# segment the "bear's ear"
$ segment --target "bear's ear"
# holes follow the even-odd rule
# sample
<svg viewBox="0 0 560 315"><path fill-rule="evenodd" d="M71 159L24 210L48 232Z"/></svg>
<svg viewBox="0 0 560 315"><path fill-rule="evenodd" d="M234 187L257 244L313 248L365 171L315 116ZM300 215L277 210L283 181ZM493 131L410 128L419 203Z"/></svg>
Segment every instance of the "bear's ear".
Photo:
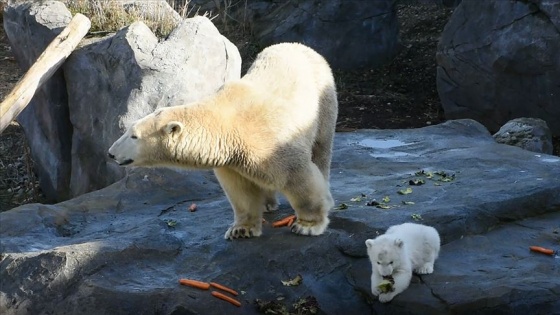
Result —
<svg viewBox="0 0 560 315"><path fill-rule="evenodd" d="M400 239L395 239L395 245L400 248L403 246L403 241Z"/></svg>
<svg viewBox="0 0 560 315"><path fill-rule="evenodd" d="M164 131L168 134L175 134L177 135L181 133L184 126L181 122L175 121L171 121L164 127Z"/></svg>
<svg viewBox="0 0 560 315"><path fill-rule="evenodd" d="M369 248L373 248L374 244L374 240L373 239L369 239L365 241L366 246Z"/></svg>

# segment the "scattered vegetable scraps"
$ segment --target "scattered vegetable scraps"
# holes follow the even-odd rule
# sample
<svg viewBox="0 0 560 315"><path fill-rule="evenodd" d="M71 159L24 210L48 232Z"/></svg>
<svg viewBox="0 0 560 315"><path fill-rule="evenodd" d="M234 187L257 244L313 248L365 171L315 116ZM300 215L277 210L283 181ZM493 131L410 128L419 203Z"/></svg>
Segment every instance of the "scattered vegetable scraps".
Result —
<svg viewBox="0 0 560 315"><path fill-rule="evenodd" d="M381 292L382 293L387 293L392 292L396 289L394 289L394 284L395 282L393 277L391 276L383 276L383 280L377 286Z"/></svg>
<svg viewBox="0 0 560 315"><path fill-rule="evenodd" d="M344 203L342 203L333 209L338 210L344 210L348 209L348 205Z"/></svg>
<svg viewBox="0 0 560 315"><path fill-rule="evenodd" d="M169 219L164 221L166 222L168 227L173 228L177 225L178 222L177 221L172 219Z"/></svg>
<svg viewBox="0 0 560 315"><path fill-rule="evenodd" d="M413 180L409 180L409 185L415 186L419 186L425 184L425 181L422 179L411 179Z"/></svg>
<svg viewBox="0 0 560 315"><path fill-rule="evenodd" d="M197 204L195 203L193 203L189 206L188 211L192 212L195 212L197 209Z"/></svg>
<svg viewBox="0 0 560 315"><path fill-rule="evenodd" d="M416 202L408 201L402 201L402 204L407 205L414 205L415 203Z"/></svg>
<svg viewBox="0 0 560 315"><path fill-rule="evenodd" d="M388 196L384 196L382 200L383 203L389 203L390 201L390 197Z"/></svg>
<svg viewBox="0 0 560 315"><path fill-rule="evenodd" d="M291 215L279 220L272 223L272 227L276 227L275 228L279 227L288 226L288 227L292 225L296 219L296 217L295 215Z"/></svg>
<svg viewBox="0 0 560 315"><path fill-rule="evenodd" d="M420 221L423 220L422 216L419 214L415 213L411 215L411 218L416 221Z"/></svg>
<svg viewBox="0 0 560 315"><path fill-rule="evenodd" d="M350 199L350 201L355 202L361 202L363 198L364 198L368 197L366 195L362 193L361 195Z"/></svg>
<svg viewBox="0 0 560 315"><path fill-rule="evenodd" d="M409 194L413 192L412 188L408 187L409 188L403 189L398 191L398 194L403 195L405 195Z"/></svg>
<svg viewBox="0 0 560 315"><path fill-rule="evenodd" d="M180 279L179 282L182 285L188 286L203 290L208 290L210 287L210 283L200 281L196 280L188 279Z"/></svg>
<svg viewBox="0 0 560 315"><path fill-rule="evenodd" d="M301 284L303 280L302 276L298 274L296 277L290 280L281 280L282 284L285 286L297 286Z"/></svg>

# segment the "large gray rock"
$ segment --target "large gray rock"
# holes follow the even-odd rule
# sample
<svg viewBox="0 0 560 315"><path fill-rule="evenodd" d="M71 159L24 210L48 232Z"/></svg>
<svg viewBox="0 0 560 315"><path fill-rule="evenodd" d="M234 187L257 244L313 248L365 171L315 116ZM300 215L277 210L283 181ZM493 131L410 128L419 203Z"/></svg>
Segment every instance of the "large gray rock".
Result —
<svg viewBox="0 0 560 315"><path fill-rule="evenodd" d="M283 42L301 42L312 47L325 56L333 68L348 69L358 69L379 66L390 60L396 55L398 46L398 23L396 15L395 0L383 0L373 1L351 0L324 1L318 0L292 1L278 1L271 11L261 11L254 21L254 31L259 42L264 46L274 43Z"/></svg>
<svg viewBox="0 0 560 315"><path fill-rule="evenodd" d="M0 279L0 313L5 314L55 313L63 314L258 314L254 300L275 301L290 308L298 299L311 296L317 299L321 314L522 314L559 314L560 270L557 259L529 252L528 247L534 244L557 249L560 238L560 182L555 174L560 174L560 158L544 155L497 143L483 126L471 120L460 120L414 130L369 130L336 134L331 186L337 204L345 203L349 208L331 212L331 224L324 236L304 237L291 234L287 228L275 229L266 224L261 238L225 241L222 235L233 219L233 213L215 178L210 171L173 172L166 170L134 169L127 177L107 188L55 205L26 205L0 214ZM390 225L410 221L415 218L440 230L444 244L433 275L415 276L410 287L388 304L382 304L371 297L369 280L371 267L366 255L365 240L385 231ZM179 277L220 282L242 292L240 309L211 297L210 292L177 285ZM264 215L268 223L293 212L285 202L278 212ZM390 196L389 210L366 206L365 202ZM427 183L412 187L412 194L400 195L396 192L408 186L409 180L422 177ZM303 277L302 285L288 288L280 282L299 275ZM425 174L431 171L444 171L448 176L435 175L429 180ZM186 210L192 202L199 206L196 212ZM404 205L401 201L414 201L415 205ZM351 200L365 194L360 202Z"/></svg>
<svg viewBox="0 0 560 315"><path fill-rule="evenodd" d="M398 24L395 6L396 0L378 0L374 1L352 0L331 0L327 1L317 0L252 0L236 2L226 9L220 1L202 0L193 0L188 3L203 12L209 11L222 13L216 20L232 18L249 26L259 46L264 47L281 42L301 42L317 50L327 59L333 68L353 70L378 66L392 59L396 54L399 46L398 35ZM227 10L227 17L223 12Z"/></svg>
<svg viewBox="0 0 560 315"><path fill-rule="evenodd" d="M560 49L560 2L555 0L514 0L510 1L494 0L483 1L475 0L464 0L455 10L444 30L438 47L437 58L437 86L446 117L450 119L463 118L472 118L481 122L494 132L511 119L521 117L531 117L540 118L546 121L554 135L560 135L560 107L558 103L560 88L558 81L560 74L560 60L558 53Z"/></svg>
<svg viewBox="0 0 560 315"><path fill-rule="evenodd" d="M62 71L58 70L43 86L36 91L35 95L29 104L17 118L25 133L36 169L42 191L49 200L64 200L70 197L69 190L71 167L71 150L72 126L69 117L64 77ZM4 29L20 67L24 70L29 69L34 62L54 38L61 32L71 19L71 14L62 3L53 1L45 1L6 6L4 14Z"/></svg>
<svg viewBox="0 0 560 315"><path fill-rule="evenodd" d="M493 135L497 142L500 143L517 146L530 151L540 153L552 154L553 152L552 135L545 121L541 119L531 118L518 118L509 121L500 128L498 132Z"/></svg>
<svg viewBox="0 0 560 315"><path fill-rule="evenodd" d="M212 94L227 81L240 77L241 59L237 48L228 40L220 34L211 21L204 17L196 17L183 21L169 36L165 41L159 42L145 24L137 22L109 37L87 43L73 53L64 66L69 98L70 118L73 126L71 192L75 196L107 186L123 176L124 172L113 163L107 163L106 152L113 142L120 137L125 127L131 122L153 112L156 108L184 104Z"/></svg>
<svg viewBox="0 0 560 315"><path fill-rule="evenodd" d="M195 100L215 92L224 82L240 76L241 60L237 48L218 32L210 20L202 16L185 20L162 42L141 22L134 23L111 36L84 40L81 45L68 59L64 65L44 87L40 89L30 105L18 118L26 133L39 174L41 188L49 199L59 201L107 186L124 176L124 170L107 163L105 157L108 147L119 137L127 123L148 114L158 107L178 105ZM27 4L8 7L5 15L4 24L16 57L25 68L32 64L45 47L70 21L71 15L61 2L46 1L41 3ZM129 1L123 4L128 8L142 9L141 3L134 4ZM178 18L175 12L171 18ZM152 6L157 3L143 4Z"/></svg>

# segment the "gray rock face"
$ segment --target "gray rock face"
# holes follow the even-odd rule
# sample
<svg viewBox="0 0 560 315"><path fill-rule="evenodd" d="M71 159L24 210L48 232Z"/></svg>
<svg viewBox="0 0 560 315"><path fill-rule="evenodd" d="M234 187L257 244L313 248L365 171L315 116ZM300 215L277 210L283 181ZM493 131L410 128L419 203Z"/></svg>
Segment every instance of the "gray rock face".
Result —
<svg viewBox="0 0 560 315"><path fill-rule="evenodd" d="M70 177L72 125L69 118L64 76L60 69L37 91L29 104L18 117L17 120L23 128L27 138L40 182L41 188L46 197L52 200L63 200L70 197L69 191ZM44 1L10 6L6 6L3 25L15 56L23 70L29 69L34 62L54 38L61 32L71 19L71 14L62 3L53 1Z"/></svg>
<svg viewBox="0 0 560 315"><path fill-rule="evenodd" d="M493 135L497 142L500 143L517 146L529 151L548 154L552 154L553 152L552 135L545 121L541 119L529 118L517 118L519 119L514 119L504 124L497 133Z"/></svg>
<svg viewBox="0 0 560 315"><path fill-rule="evenodd" d="M312 47L322 54L329 61L333 68L350 69L378 66L388 61L396 54L398 46L398 26L394 0L369 1L353 0L327 1L313 0L303 1L293 0L288 2L283 1L277 4L273 10L262 12L254 21L255 32L260 43L264 46L280 42L301 42Z"/></svg>
<svg viewBox="0 0 560 315"><path fill-rule="evenodd" d="M438 47L437 58L437 86L446 117L450 119L463 118L472 118L481 122L494 132L509 120L520 117L531 117L540 118L546 121L554 135L560 135L560 107L557 102L560 92L558 81L560 74L560 59L557 54L560 49L560 2L554 0L510 1L492 0L486 1L464 0L455 10L444 30Z"/></svg>
<svg viewBox="0 0 560 315"><path fill-rule="evenodd" d="M284 42L301 42L313 48L322 54L329 62L333 68L346 69L357 69L378 66L390 60L396 55L398 48L398 24L395 6L395 0L378 0L374 1L352 0L331 0L327 1L315 0L266 1L260 0L251 0L239 2L228 9L228 14L238 20L249 24L260 46L265 47L275 43ZM200 7L202 12L207 10L215 12L223 9L219 1L195 0L189 4Z"/></svg>
<svg viewBox="0 0 560 315"><path fill-rule="evenodd" d="M176 172L162 169L134 169L122 180L104 189L55 205L25 205L0 214L0 241L2 256L0 263L0 313L5 314L26 314L30 313L85 314L258 314L254 300L275 301L290 308L298 299L311 296L317 299L321 314L523 314L556 314L559 307L560 271L557 259L528 251L528 246L537 245L558 249L560 238L560 183L555 175L560 173L560 157L540 155L515 147L497 143L483 126L471 120L460 120L414 130L371 130L336 134L331 185L336 204L347 204L346 210L332 210L330 227L325 234L317 237L294 236L287 228L272 229L270 222L293 213L285 201L278 212L265 214L266 222L260 238L225 241L222 235L233 219L233 213L213 174L207 171ZM443 246L433 275L415 276L410 287L388 304L381 304L371 296L369 279L371 270L363 241L385 231L391 225L415 220L436 227L442 236ZM209 292L178 285L179 277L220 282L241 292L242 308L214 299ZM365 205L372 199L380 200L389 195L388 210ZM296 287L284 286L280 281L294 278L299 273L304 281ZM417 187L407 185L412 179L423 179L426 183ZM398 191L411 186L412 194L400 195ZM192 202L199 206L196 212L186 210ZM414 201L406 206L403 201Z"/></svg>
<svg viewBox="0 0 560 315"><path fill-rule="evenodd" d="M124 171L105 159L107 149L120 135L128 124L152 112L157 108L185 104L211 94L220 88L225 81L240 77L241 59L236 47L218 32L214 25L206 17L196 17L182 22L169 36L165 41L160 42L143 23L137 22L119 32L113 36L90 43L75 51L65 64L64 68L69 96L70 117L73 126L71 190L73 197L106 186L123 177Z"/></svg>
<svg viewBox="0 0 560 315"><path fill-rule="evenodd" d="M158 107L178 105L195 100L215 92L225 81L240 77L241 59L236 47L220 33L207 18L199 17L183 21L164 41L159 41L143 23L137 22L113 35L98 39L84 40L79 48L68 58L63 67L38 93L31 104L19 117L29 139L34 160L38 166L42 189L49 199L61 201L109 185L124 176L124 171L112 164L107 164L105 154L110 145L121 135L126 124L151 112ZM71 16L62 3L47 1L41 4L23 5L7 8L4 23L16 57L25 66L29 67L48 44L70 21ZM134 4L126 4L130 9Z"/></svg>

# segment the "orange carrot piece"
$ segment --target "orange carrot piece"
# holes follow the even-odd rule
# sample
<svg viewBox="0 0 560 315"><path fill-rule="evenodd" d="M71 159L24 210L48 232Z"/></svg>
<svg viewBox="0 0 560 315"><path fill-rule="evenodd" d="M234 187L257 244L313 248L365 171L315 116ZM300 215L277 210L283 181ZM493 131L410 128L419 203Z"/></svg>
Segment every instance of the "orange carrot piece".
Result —
<svg viewBox="0 0 560 315"><path fill-rule="evenodd" d="M292 219L291 217L287 224L288 227L292 226L294 222L296 219L294 216Z"/></svg>
<svg viewBox="0 0 560 315"><path fill-rule="evenodd" d="M544 247L536 246L530 246L530 250L536 252L542 253L548 255L552 255L554 254L554 250L545 248Z"/></svg>
<svg viewBox="0 0 560 315"><path fill-rule="evenodd" d="M222 293L216 291L212 291L211 294L215 297L221 299L230 303L238 307L242 306L241 305L241 302L231 297L227 296Z"/></svg>
<svg viewBox="0 0 560 315"><path fill-rule="evenodd" d="M180 279L179 282L182 285L188 286L196 288L203 290L207 290L210 288L210 284L209 283L195 280L187 279Z"/></svg>
<svg viewBox="0 0 560 315"><path fill-rule="evenodd" d="M210 282L210 285L216 288L229 293L235 296L238 296L238 292L230 288L215 282Z"/></svg>
<svg viewBox="0 0 560 315"><path fill-rule="evenodd" d="M273 222L272 225L274 227L280 227L287 226L290 221L290 220L294 221L296 217L295 215L291 215L289 216L284 218L280 220Z"/></svg>

